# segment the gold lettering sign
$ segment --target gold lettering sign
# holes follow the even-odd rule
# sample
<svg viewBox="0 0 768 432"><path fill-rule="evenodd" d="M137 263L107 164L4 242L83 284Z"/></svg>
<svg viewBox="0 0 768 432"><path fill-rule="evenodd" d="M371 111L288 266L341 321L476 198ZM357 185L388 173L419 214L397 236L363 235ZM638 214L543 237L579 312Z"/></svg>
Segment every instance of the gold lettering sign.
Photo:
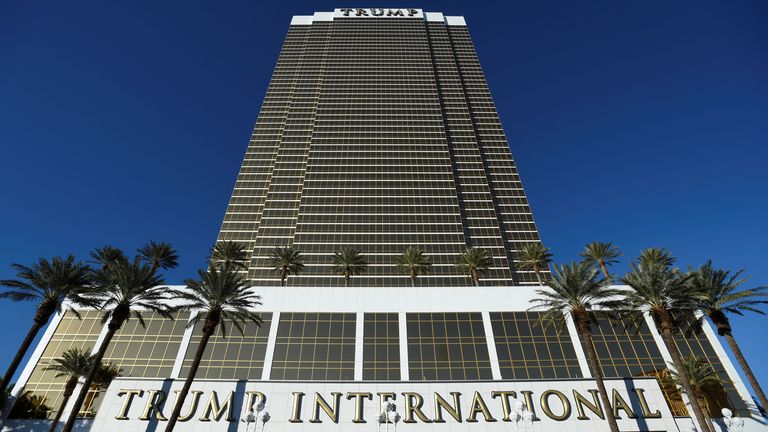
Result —
<svg viewBox="0 0 768 432"><path fill-rule="evenodd" d="M149 390L148 393L148 400L144 410L142 414L139 418L141 420L150 420L150 415L154 412L155 419L162 421L168 420L164 416L161 411L161 404L165 401L166 397L166 393L161 390Z"/></svg>
<svg viewBox="0 0 768 432"><path fill-rule="evenodd" d="M490 396L494 399L501 396L503 411L503 416L502 421L508 422L511 421L510 416L511 412L511 408L510 404L509 397L517 398L517 393L514 391L493 391Z"/></svg>
<svg viewBox="0 0 768 432"><path fill-rule="evenodd" d="M404 423L416 423L413 417L414 413L423 423L430 423L431 421L421 410L424 401L421 395L415 392L403 392L405 404Z"/></svg>
<svg viewBox="0 0 768 432"><path fill-rule="evenodd" d="M346 395L347 400L354 398L355 400L355 417L352 421L355 423L366 423L363 417L363 403L364 399L373 400L373 395L369 392L348 392Z"/></svg>
<svg viewBox="0 0 768 432"><path fill-rule="evenodd" d="M301 410L302 400L305 393L301 392L292 392L293 400L293 405L291 419L290 417L289 422L294 423L302 423L301 416Z"/></svg>
<svg viewBox="0 0 768 432"><path fill-rule="evenodd" d="M319 423L323 422L319 418L319 413L321 409L334 423L338 423L338 410L340 398L343 393L337 392L332 392L333 400L333 406L332 408L320 394L316 392L314 400L313 416L308 422L315 423Z"/></svg>
<svg viewBox="0 0 768 432"><path fill-rule="evenodd" d="M127 415L134 396L139 396L140 398L143 394L143 390L137 389L121 389L117 394L118 397L123 395L127 396L118 415L114 418L117 420L128 420L129 418Z"/></svg>
<svg viewBox="0 0 768 432"><path fill-rule="evenodd" d="M623 398L616 389L613 389L612 396L612 400L614 416L618 419L621 418L618 413L619 410L623 410L626 412L628 419L634 419L637 417L627 402Z"/></svg>
<svg viewBox="0 0 768 432"><path fill-rule="evenodd" d="M595 389L591 389L587 391L592 395L593 402L591 402L576 390L573 390L573 394L575 399L575 403L578 414L577 420L587 420L590 418L584 414L584 405L591 411L602 419L605 419L603 409L599 400L599 391Z"/></svg>
<svg viewBox="0 0 768 432"><path fill-rule="evenodd" d="M230 422L233 420L232 413L233 411L232 402L234 395L234 391L230 391L228 396L225 400L223 404L219 404L218 396L216 391L212 391L208 403L204 409L203 414L198 420L206 422L211 421L211 414L216 421L219 421L226 412L226 421Z"/></svg>
<svg viewBox="0 0 768 432"><path fill-rule="evenodd" d="M480 412L484 417L486 422L496 422L497 420L491 415L490 411L487 406L479 392L476 391L474 394L469 413L468 418L465 420L468 422L476 422L478 421L476 417Z"/></svg>
<svg viewBox="0 0 768 432"><path fill-rule="evenodd" d="M524 390L519 393L523 394L525 402L526 405L533 415L532 419L535 421L538 420L533 402L533 392L528 390Z"/></svg>
<svg viewBox="0 0 768 432"><path fill-rule="evenodd" d="M569 401L563 393L557 390L548 390L543 392L540 398L540 404L545 415L557 421L561 421L566 419L570 416L571 410L571 406ZM556 395L563 405L563 413L559 415L553 413L549 404L550 395Z"/></svg>
<svg viewBox="0 0 768 432"><path fill-rule="evenodd" d="M661 412L658 410L652 413L651 412L644 394L645 390L640 388L634 388L633 390L636 394L639 400L644 419L645 418L661 418L662 416Z"/></svg>
<svg viewBox="0 0 768 432"><path fill-rule="evenodd" d="M246 412L251 410L256 405L262 404L266 404L266 396L262 392L254 391L246 391L246 402L244 406Z"/></svg>
<svg viewBox="0 0 768 432"><path fill-rule="evenodd" d="M203 392L201 391L190 391L192 398L188 412L179 416L179 422L185 422L191 420L194 416L197 410L200 398ZM175 391L176 396L176 400L178 400L180 390ZM185 399L189 400L189 396Z"/></svg>
<svg viewBox="0 0 768 432"><path fill-rule="evenodd" d="M547 417L557 422L569 419L574 403L578 420L605 419L605 410L611 408L616 418L621 418L619 411L624 411L624 418L635 419L639 414L642 418L657 419L663 416L659 409L651 410L643 388L631 388L629 394L632 404L617 389L612 389L610 408L602 403L598 390L589 388L586 392L574 389L568 389L573 396L573 401L562 390L548 389L537 395L537 404ZM434 411L434 418L428 417L424 411L424 396L418 392L402 392L404 407L402 411L404 423L447 423L449 417L456 422L478 423L481 414L484 422L497 422L479 390L473 393L466 418L462 414L462 404L466 404L469 399L461 400L462 392L452 391L449 399L445 393L431 392ZM352 391L346 393L331 392L329 398L315 391L311 411L310 423L350 421L356 424L367 423L364 417L366 400L374 401L374 394L370 392ZM118 390L117 397L126 396L114 420L129 420L131 405L146 392L147 396L138 420L145 421L168 421L162 411L169 397L163 389L146 390L129 388ZM236 390L231 390L223 401L216 391L211 391L198 420L202 422L221 421L233 422L240 420L234 417ZM532 391L495 391L490 391L491 398L500 400L501 404L495 403L493 408L503 410L502 422L510 422L515 408L512 402L519 404L518 394L522 395L526 405L536 421ZM241 390L243 406L237 407L239 413L253 411L254 405L266 405L267 397L263 392ZM191 391L185 412L179 417L179 421L185 422L197 417L202 391ZM303 392L292 392L290 423L302 423ZM397 397L394 392L378 392L378 397L382 404ZM349 402L349 409L341 407L343 394ZM553 396L559 400L560 407L552 406ZM175 391L177 401L180 391Z"/></svg>
<svg viewBox="0 0 768 432"><path fill-rule="evenodd" d="M377 395L379 396L380 400L380 405L378 406L383 406L383 404L389 400L396 400L396 393L392 392L378 392Z"/></svg>
<svg viewBox="0 0 768 432"><path fill-rule="evenodd" d="M462 393L458 392L450 392L453 398L453 407L442 397L436 392L434 394L434 408L435 416L434 423L444 423L445 421L442 415L442 410L445 409L459 424L462 420L461 415L460 401L459 397Z"/></svg>

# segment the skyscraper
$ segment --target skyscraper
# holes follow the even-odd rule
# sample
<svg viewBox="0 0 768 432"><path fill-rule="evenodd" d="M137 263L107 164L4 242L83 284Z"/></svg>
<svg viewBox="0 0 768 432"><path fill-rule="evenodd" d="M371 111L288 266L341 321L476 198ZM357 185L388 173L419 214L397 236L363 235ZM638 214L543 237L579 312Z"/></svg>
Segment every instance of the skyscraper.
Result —
<svg viewBox="0 0 768 432"><path fill-rule="evenodd" d="M540 241L538 232L490 92L463 18L411 9L338 9L334 12L293 18L249 144L218 239L242 242L252 254L249 276L257 285L275 285L276 276L267 260L273 248L294 245L306 256L306 271L298 277L289 277L288 285L329 286L342 284L342 279L330 272L331 255L342 246L356 247L368 256L371 264L367 273L355 278L355 286L404 286L410 282L395 270L395 258L409 246L422 247L434 262L434 272L419 279L420 286L463 286L468 278L454 268L458 255L468 247L484 248L493 254L494 265L481 280L483 285L522 285L535 283L535 276L516 267L514 257L523 244Z"/></svg>
<svg viewBox="0 0 768 432"><path fill-rule="evenodd" d="M413 9L342 9L293 18L247 150L218 240L242 242L250 254L247 275L261 296L261 325L248 324L241 332L218 333L209 340L176 431L275 431L298 432L396 430L397 423L413 432L462 431L608 431L604 410L617 412L621 430L690 431L687 402L667 379L671 357L650 316L639 311L620 321L597 313L591 331L613 406L601 406L585 350L567 311L551 325L542 324L543 312L529 310L538 288L536 276L517 267L515 259L523 244L541 241L464 19ZM201 342L201 322L190 326L198 311L176 312L173 322L152 311L144 311L144 324L130 320L116 334L103 357L124 371L107 389L92 389L80 412L79 430L160 431ZM99 311L66 309L56 314L13 389L14 396L37 408L12 410L3 432L48 430L48 424L28 418L54 418L63 399L64 379L45 367L71 348L96 349L106 334ZM727 407L747 419L746 431L767 430L746 388L710 326L705 322L701 333L676 332L675 341L681 354L703 356L723 382L705 397L711 413ZM351 288L330 271L332 253L345 246L358 247L372 262L367 273L355 277ZM458 255L470 246L491 251L495 263L476 287L454 267ZM284 288L267 260L274 248L296 246L306 257L307 271L290 277ZM395 258L410 246L422 247L434 262L434 272L419 277L416 288L395 268Z"/></svg>

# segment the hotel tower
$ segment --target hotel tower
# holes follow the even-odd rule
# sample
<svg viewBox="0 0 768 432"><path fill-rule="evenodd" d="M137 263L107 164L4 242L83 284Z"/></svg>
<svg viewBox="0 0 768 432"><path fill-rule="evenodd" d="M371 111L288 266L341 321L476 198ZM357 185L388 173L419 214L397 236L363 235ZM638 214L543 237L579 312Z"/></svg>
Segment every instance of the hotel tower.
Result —
<svg viewBox="0 0 768 432"><path fill-rule="evenodd" d="M608 431L604 410L615 411L621 431L691 431L688 400L671 385L667 369L671 359L651 318L638 311L636 319L610 320L600 314L593 326L594 340L613 405L602 406L572 319L565 312L559 326L542 326L539 312L529 310L538 285L536 274L518 265L522 246L541 241L523 187L464 17L406 8L342 8L292 19L246 151L217 240L242 243L250 255L245 275L261 296L263 325L212 337L176 430L187 431L441 431ZM116 334L104 358L122 367L124 373L106 389L91 389L77 428L95 431L162 431L200 340L200 325L187 325L196 312L177 313L174 321L146 312L146 328L132 319ZM41 407L36 413L12 411L2 430L46 431L62 400L64 381L44 367L70 347L96 348L105 332L98 310L81 310L82 320L68 309L54 317L12 393ZM682 354L704 356L721 378L722 385L706 394L706 404L722 426L721 408L729 408L746 431L768 430L753 401L711 327L706 322L701 333L678 332L677 345ZM353 276L349 287L331 269L332 255L343 247L357 247L370 263L365 273ZM274 249L294 245L305 257L305 271L288 277L284 287L268 258ZM410 246L422 248L433 263L432 272L418 277L415 284L395 266L397 257ZM487 250L494 260L477 285L456 267L457 258L470 247Z"/></svg>

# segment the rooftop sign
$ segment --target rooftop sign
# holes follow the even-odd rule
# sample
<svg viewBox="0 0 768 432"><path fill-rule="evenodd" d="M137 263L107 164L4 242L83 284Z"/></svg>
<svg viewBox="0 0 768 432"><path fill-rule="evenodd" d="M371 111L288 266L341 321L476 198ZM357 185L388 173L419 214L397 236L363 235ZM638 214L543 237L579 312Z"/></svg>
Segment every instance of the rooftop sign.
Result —
<svg viewBox="0 0 768 432"><path fill-rule="evenodd" d="M423 11L420 9L402 8L338 8L334 10L334 18L420 18L424 19Z"/></svg>

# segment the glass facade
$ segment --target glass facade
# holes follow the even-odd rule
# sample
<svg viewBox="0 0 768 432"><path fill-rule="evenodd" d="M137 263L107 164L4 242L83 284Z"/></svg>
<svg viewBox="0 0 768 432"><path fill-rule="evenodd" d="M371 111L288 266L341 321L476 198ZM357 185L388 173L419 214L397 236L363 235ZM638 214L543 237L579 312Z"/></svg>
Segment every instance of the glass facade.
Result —
<svg viewBox="0 0 768 432"><path fill-rule="evenodd" d="M699 327L689 331L689 324L684 322L675 337L677 347L683 357L694 355L698 357L704 357L711 366L713 371L717 374L721 382L721 386L714 386L705 392L706 400L710 412L719 413L722 408L726 407L741 413L747 413L747 408L738 394L720 359L709 341Z"/></svg>
<svg viewBox="0 0 768 432"><path fill-rule="evenodd" d="M176 355L180 347L186 321L182 316L187 314L174 314L175 320L167 319L153 312L143 312L143 318L147 328L143 328L137 319L128 320L113 338L105 354L103 361L113 363L122 369L121 377L163 378L170 376ZM69 310L63 317L25 387L25 392L46 398L44 404L51 409L49 417L53 417L58 408L66 379L54 377L55 373L43 369L68 349L73 348L93 349L102 328L102 314L96 311L80 311L81 321ZM99 392L93 389L86 399L81 416L92 416L100 403Z"/></svg>
<svg viewBox="0 0 768 432"><path fill-rule="evenodd" d="M287 285L314 286L341 286L344 279L331 273L331 255L345 245L359 248L371 262L366 272L352 279L353 286L409 286L409 278L396 270L395 258L410 246L422 247L434 262L432 273L418 277L418 286L469 286L470 278L456 271L457 256L468 247L487 248L495 262L480 278L483 285L534 284L537 278L529 272L515 271L514 256L523 244L540 239L498 116L466 26L454 26L417 19L382 18L378 19L337 19L290 27L255 126L218 239L242 242L252 256L248 274L256 285L276 285L280 280L269 264L270 252L275 248L294 245L305 255L305 269L300 275L288 277Z"/></svg>
<svg viewBox="0 0 768 432"><path fill-rule="evenodd" d="M517 380L582 378L582 373L567 329L563 322L545 323L539 320L544 313L538 312L495 312L490 315L502 378Z"/></svg>
<svg viewBox="0 0 768 432"><path fill-rule="evenodd" d="M274 380L350 381L354 379L356 313L289 313L280 314L270 378Z"/></svg>
<svg viewBox="0 0 768 432"><path fill-rule="evenodd" d="M261 379L272 315L271 313L261 313L263 322L260 326L252 322L248 322L242 329L243 334L233 326L231 322L225 322L226 328L226 337L223 333L221 326L217 329L216 334L209 339L204 355L197 372L196 377L202 379ZM202 317L195 325L181 370L180 377L186 377L200 343L202 327L204 323Z"/></svg>
<svg viewBox="0 0 768 432"><path fill-rule="evenodd" d="M400 372L399 320L397 313L365 313L364 317L363 366L363 380L375 380L396 381L401 379Z"/></svg>
<svg viewBox="0 0 768 432"><path fill-rule="evenodd" d="M597 314L595 323L591 325L593 341L604 377L609 378L644 377L654 376L658 380L673 414L683 416L687 415L687 410L675 386L669 384L666 363L642 314L638 312L634 316L621 319L610 318L602 314Z"/></svg>
<svg viewBox="0 0 768 432"><path fill-rule="evenodd" d="M73 348L93 349L102 328L101 315L98 311L80 311L81 321L71 311L67 311L62 318L51 339L45 348L41 357L24 388L25 393L43 398L41 402L49 409L47 418L53 418L58 410L62 400L62 394L66 380L65 378L55 378L56 372L43 370L56 359L60 358L64 351Z"/></svg>
<svg viewBox="0 0 768 432"><path fill-rule="evenodd" d="M492 373L481 313L407 313L407 333L409 368L409 378L413 381L432 381L481 380L492 379Z"/></svg>

